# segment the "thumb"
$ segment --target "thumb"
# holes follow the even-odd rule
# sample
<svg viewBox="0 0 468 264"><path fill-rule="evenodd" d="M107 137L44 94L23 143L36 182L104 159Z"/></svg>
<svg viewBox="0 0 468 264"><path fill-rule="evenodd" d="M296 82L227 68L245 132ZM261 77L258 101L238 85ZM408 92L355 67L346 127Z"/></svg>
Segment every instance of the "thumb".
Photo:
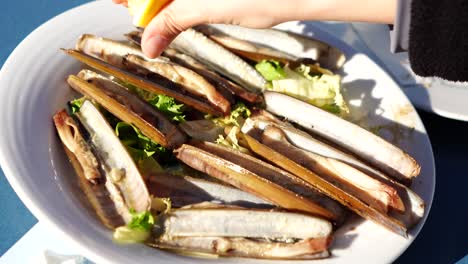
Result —
<svg viewBox="0 0 468 264"><path fill-rule="evenodd" d="M145 29L142 38L142 49L145 55L150 58L154 58L160 55L167 46L183 31L197 24L203 23L203 21L198 21L199 16L194 16L190 14L190 10L184 7L180 7L179 1L174 1L166 7L156 16L152 20Z"/></svg>

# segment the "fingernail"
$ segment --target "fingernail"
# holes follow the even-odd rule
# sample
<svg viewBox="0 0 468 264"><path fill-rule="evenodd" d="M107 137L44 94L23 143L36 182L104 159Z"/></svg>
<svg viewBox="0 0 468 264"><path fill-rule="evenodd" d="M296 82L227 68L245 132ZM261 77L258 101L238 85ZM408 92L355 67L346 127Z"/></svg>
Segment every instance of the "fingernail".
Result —
<svg viewBox="0 0 468 264"><path fill-rule="evenodd" d="M142 48L143 51L146 56L150 58L154 58L160 55L162 52L170 43L168 40L158 35L154 35L149 38L143 43Z"/></svg>

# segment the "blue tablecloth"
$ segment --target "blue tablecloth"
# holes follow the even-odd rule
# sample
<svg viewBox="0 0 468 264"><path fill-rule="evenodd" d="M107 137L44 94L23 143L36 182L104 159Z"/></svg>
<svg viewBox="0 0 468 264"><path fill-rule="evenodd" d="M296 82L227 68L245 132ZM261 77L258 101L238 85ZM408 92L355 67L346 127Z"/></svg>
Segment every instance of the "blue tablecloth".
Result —
<svg viewBox="0 0 468 264"><path fill-rule="evenodd" d="M397 263L453 263L459 260L468 253L468 169L464 166L468 164L468 123L445 119L429 113L419 112L427 129L433 145L437 171L437 179L436 194L431 212L424 228L419 236L406 252L398 259ZM0 26L0 66L2 65L15 46L35 28L52 17L68 9L86 2L89 0L17 0L13 1L3 1L1 5ZM10 247L28 230L34 225L37 221L24 206L12 189L0 170L0 256Z"/></svg>

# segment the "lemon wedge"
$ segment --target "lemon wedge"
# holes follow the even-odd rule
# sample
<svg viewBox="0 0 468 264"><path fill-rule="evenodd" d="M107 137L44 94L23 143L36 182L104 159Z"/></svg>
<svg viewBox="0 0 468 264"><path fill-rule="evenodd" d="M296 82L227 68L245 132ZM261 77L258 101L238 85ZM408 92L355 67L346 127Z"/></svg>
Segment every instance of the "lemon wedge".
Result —
<svg viewBox="0 0 468 264"><path fill-rule="evenodd" d="M166 4L172 0L128 0L129 13L133 16L133 24L138 27L146 27L149 23Z"/></svg>

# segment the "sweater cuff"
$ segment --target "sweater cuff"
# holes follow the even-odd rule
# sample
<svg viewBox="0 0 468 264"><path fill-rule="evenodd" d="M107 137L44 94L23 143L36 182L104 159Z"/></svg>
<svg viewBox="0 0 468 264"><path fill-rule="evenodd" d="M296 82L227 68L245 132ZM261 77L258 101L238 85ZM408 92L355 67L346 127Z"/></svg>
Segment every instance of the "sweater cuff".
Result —
<svg viewBox="0 0 468 264"><path fill-rule="evenodd" d="M411 6L412 0L398 0L397 11L393 28L390 32L391 43L390 48L392 52L400 52L407 51L409 46L409 37L411 14Z"/></svg>

